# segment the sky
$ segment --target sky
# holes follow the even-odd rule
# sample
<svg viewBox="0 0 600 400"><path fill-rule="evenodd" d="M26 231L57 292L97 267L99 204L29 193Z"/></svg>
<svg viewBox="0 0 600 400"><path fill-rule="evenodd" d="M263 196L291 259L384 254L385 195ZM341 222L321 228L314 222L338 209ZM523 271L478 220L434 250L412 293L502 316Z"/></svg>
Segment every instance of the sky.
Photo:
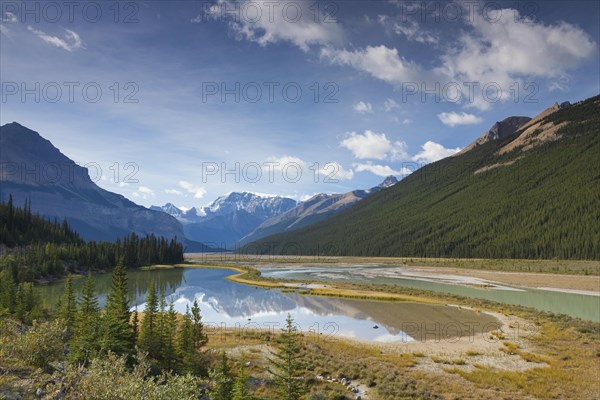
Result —
<svg viewBox="0 0 600 400"><path fill-rule="evenodd" d="M579 101L600 93L600 5L597 1L423 2L380 1L216 0L212 1L172 1L72 2L2 1L0 35L1 124L16 121L40 133L74 161L88 168L90 176L100 187L122 194L145 207L170 202L184 208L207 205L221 194L240 190L303 200L320 192L336 193L375 186L390 174L402 178L421 166L456 153L500 120L513 115L534 116L557 101Z"/></svg>

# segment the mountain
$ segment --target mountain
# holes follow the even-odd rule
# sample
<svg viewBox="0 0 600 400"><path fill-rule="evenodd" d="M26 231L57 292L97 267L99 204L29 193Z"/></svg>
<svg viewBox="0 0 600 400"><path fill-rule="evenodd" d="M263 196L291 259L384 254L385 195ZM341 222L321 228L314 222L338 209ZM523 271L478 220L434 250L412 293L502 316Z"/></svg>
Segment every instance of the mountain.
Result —
<svg viewBox="0 0 600 400"><path fill-rule="evenodd" d="M385 188L395 185L399 181L393 176L388 176L382 183L370 189L364 190L357 190L341 194L318 194L286 212L266 220L254 230L239 241L242 245L273 234L290 231L309 225L327 218L362 199Z"/></svg>
<svg viewBox="0 0 600 400"><path fill-rule="evenodd" d="M513 116L497 122L487 131L454 156L462 154L476 147L494 140L503 139L509 136L530 121L531 121L531 117Z"/></svg>
<svg viewBox="0 0 600 400"><path fill-rule="evenodd" d="M178 237L183 240L184 234L181 224L173 217L164 213L151 210L136 204L122 196L100 188L90 179L87 169L79 166L36 132L14 122L0 127L0 199L5 202L12 193L14 204L23 205L26 199L30 199L32 211L46 217L62 219L67 218L71 226L86 240L114 240L132 232L142 235L151 234L168 238Z"/></svg>
<svg viewBox="0 0 600 400"><path fill-rule="evenodd" d="M285 197L264 195L245 192L233 192L219 197L207 206L194 208L184 211L169 203L160 207L154 206L150 209L163 211L177 218L183 225L184 232L188 238L207 243L229 246L236 244L238 240L252 231L264 221L287 211L296 206L296 201Z"/></svg>
<svg viewBox="0 0 600 400"><path fill-rule="evenodd" d="M251 244L241 250L276 254L287 253L374 256L565 259L600 259L600 161L600 95L575 104L551 107L509 135L490 140L458 155L424 166L388 190L381 191L349 207L324 221L293 231L267 237Z"/></svg>

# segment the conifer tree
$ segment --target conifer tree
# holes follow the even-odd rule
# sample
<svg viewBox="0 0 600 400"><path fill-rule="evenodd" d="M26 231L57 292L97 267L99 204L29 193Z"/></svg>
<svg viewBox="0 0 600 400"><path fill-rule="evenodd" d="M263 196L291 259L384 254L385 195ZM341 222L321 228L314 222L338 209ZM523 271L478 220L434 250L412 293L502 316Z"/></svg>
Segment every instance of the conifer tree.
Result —
<svg viewBox="0 0 600 400"><path fill-rule="evenodd" d="M132 329L130 323L130 316L127 289L127 274L122 258L112 273L112 283L105 310L104 322L103 349L121 355L132 355L134 347Z"/></svg>
<svg viewBox="0 0 600 400"><path fill-rule="evenodd" d="M240 361L239 369L234 381L233 385L232 394L232 400L249 400L251 397L247 386L248 382L248 376L244 368L243 361Z"/></svg>
<svg viewBox="0 0 600 400"><path fill-rule="evenodd" d="M208 339L202 321L201 313L200 312L200 308L196 299L195 299L192 307L191 312L193 327L193 338L196 348L199 348L205 345L208 341Z"/></svg>
<svg viewBox="0 0 600 400"><path fill-rule="evenodd" d="M159 354L157 338L157 324L158 302L156 291L155 282L151 281L148 291L148 295L142 321L138 341L140 349L146 351L151 358L157 358Z"/></svg>
<svg viewBox="0 0 600 400"><path fill-rule="evenodd" d="M76 297L75 290L73 286L73 275L68 275L66 279L64 291L63 295L61 299L59 311L58 316L64 320L67 334L67 337L71 337L73 332L77 308L76 301Z"/></svg>
<svg viewBox="0 0 600 400"><path fill-rule="evenodd" d="M283 328L278 347L276 352L272 352L269 371L274 377L274 381L278 398L284 400L299 400L305 392L304 383L302 377L302 367L300 361L300 351L299 334L294 324L290 314L288 314L285 327Z"/></svg>
<svg viewBox="0 0 600 400"><path fill-rule="evenodd" d="M163 347L161 357L164 367L168 370L173 370L175 362L177 358L175 342L175 335L177 327L177 315L175 311L173 301L171 300L168 311L164 318L165 322L163 342Z"/></svg>
<svg viewBox="0 0 600 400"><path fill-rule="evenodd" d="M209 395L210 400L232 400L233 380L231 370L228 364L228 359L225 352L222 352L220 361L215 368L211 370L209 375L211 380L212 386Z"/></svg>
<svg viewBox="0 0 600 400"><path fill-rule="evenodd" d="M80 301L75 320L74 329L74 333L70 348L70 357L71 361L78 362L86 365L100 350L98 342L100 334L100 310L95 293L95 288L90 271L85 281L81 292Z"/></svg>

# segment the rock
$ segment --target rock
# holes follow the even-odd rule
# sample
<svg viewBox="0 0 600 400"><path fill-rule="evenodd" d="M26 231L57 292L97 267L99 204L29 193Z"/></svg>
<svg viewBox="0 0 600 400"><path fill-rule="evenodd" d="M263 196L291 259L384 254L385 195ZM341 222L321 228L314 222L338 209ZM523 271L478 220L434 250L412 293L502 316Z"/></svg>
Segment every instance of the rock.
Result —
<svg viewBox="0 0 600 400"><path fill-rule="evenodd" d="M373 328L374 329L379 329L378 325L374 325Z"/></svg>
<svg viewBox="0 0 600 400"><path fill-rule="evenodd" d="M36 397L40 398L46 393L42 390L44 389L38 388L35 393Z"/></svg>

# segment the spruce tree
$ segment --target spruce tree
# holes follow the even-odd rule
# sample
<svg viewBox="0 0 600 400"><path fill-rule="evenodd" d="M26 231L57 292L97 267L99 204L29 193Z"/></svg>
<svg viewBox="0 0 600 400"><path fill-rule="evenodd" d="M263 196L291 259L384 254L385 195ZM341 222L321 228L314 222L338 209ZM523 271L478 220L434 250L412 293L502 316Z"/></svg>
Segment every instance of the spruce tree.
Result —
<svg viewBox="0 0 600 400"><path fill-rule="evenodd" d="M300 343L299 334L294 324L290 314L288 314L285 327L282 330L277 351L271 353L270 366L268 370L274 377L275 389L279 399L286 400L299 400L305 392L305 387L302 376L302 367L300 361Z"/></svg>
<svg viewBox="0 0 600 400"><path fill-rule="evenodd" d="M204 360L200 351L200 347L197 347L195 339L195 333L193 320L188 306L186 309L186 313L181 318L177 332L176 341L176 345L177 355L180 361L181 367L178 369L182 372L190 373L198 375L204 375L206 371Z"/></svg>
<svg viewBox="0 0 600 400"><path fill-rule="evenodd" d="M149 286L148 295L140 330L138 344L141 349L147 352L151 358L157 358L159 354L157 335L157 323L158 301L156 291L155 282L151 281Z"/></svg>
<svg viewBox="0 0 600 400"><path fill-rule="evenodd" d="M65 321L65 325L67 334L67 337L71 337L73 332L77 308L76 303L76 297L75 290L73 286L73 275L68 275L66 279L64 291L63 295L60 302L60 306L58 316Z"/></svg>
<svg viewBox="0 0 600 400"><path fill-rule="evenodd" d="M133 333L130 323L130 317L127 286L127 273L121 258L117 266L113 271L111 289L108 296L105 311L104 322L103 349L121 355L132 355L134 350Z"/></svg>
<svg viewBox="0 0 600 400"><path fill-rule="evenodd" d="M247 386L248 382L248 376L244 368L243 361L240 361L239 369L234 381L233 385L232 396L231 400L249 400L251 397Z"/></svg>
<svg viewBox="0 0 600 400"><path fill-rule="evenodd" d="M209 375L211 380L212 386L209 395L210 400L232 400L233 380L231 370L228 364L228 359L225 352L222 352L220 361L215 368L211 370Z"/></svg>
<svg viewBox="0 0 600 400"><path fill-rule="evenodd" d="M100 350L98 342L100 334L100 310L95 293L95 288L92 277L90 272L87 277L82 289L80 301L74 324L74 334L71 343L69 356L71 361L81 363L85 366Z"/></svg>
<svg viewBox="0 0 600 400"><path fill-rule="evenodd" d="M171 300L168 311L164 317L165 325L163 335L163 345L161 357L163 366L168 370L173 370L175 362L177 358L175 341L175 337L177 326L177 315L175 311L173 301Z"/></svg>
<svg viewBox="0 0 600 400"><path fill-rule="evenodd" d="M193 337L196 348L199 348L205 345L208 341L207 335L206 335L202 321L201 313L200 312L200 308L196 299L195 299L192 307L191 312L193 326L193 330L194 334Z"/></svg>

